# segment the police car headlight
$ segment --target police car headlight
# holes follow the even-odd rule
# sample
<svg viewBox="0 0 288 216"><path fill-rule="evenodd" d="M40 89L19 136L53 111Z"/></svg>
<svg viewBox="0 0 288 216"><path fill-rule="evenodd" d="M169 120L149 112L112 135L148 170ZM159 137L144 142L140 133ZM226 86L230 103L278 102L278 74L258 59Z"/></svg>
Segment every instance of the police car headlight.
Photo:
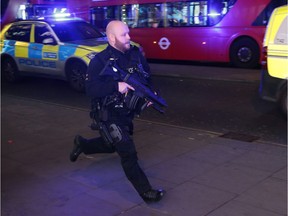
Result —
<svg viewBox="0 0 288 216"><path fill-rule="evenodd" d="M94 58L96 54L99 54L95 52L92 52L86 55L86 57L90 59L90 60Z"/></svg>

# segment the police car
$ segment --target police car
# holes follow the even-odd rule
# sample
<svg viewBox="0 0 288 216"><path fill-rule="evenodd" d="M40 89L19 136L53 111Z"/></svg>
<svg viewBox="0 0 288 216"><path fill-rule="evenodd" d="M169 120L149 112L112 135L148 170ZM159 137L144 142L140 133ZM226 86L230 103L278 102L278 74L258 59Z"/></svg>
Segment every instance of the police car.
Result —
<svg viewBox="0 0 288 216"><path fill-rule="evenodd" d="M84 80L87 67L91 59L99 52L105 49L107 45L107 39L104 34L97 30L97 28L79 18L52 18L45 20L27 20L17 21L7 25L2 29L0 37L1 65L1 75L4 80L11 82L15 82L21 79L22 76L42 76L66 80L68 81L72 88L80 92L85 90Z"/></svg>

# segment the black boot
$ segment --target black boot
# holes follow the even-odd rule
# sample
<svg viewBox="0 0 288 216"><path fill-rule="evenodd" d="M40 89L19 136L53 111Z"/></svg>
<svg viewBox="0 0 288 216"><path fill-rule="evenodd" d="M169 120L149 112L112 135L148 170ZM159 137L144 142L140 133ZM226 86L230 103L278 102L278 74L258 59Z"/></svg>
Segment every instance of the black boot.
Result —
<svg viewBox="0 0 288 216"><path fill-rule="evenodd" d="M146 192L141 195L142 199L147 202L155 202L160 201L166 192L167 191L165 191L161 189L156 190L152 189L150 189L150 190Z"/></svg>
<svg viewBox="0 0 288 216"><path fill-rule="evenodd" d="M78 135L76 137L75 135L73 149L70 154L70 160L71 162L75 162L80 154L83 152L83 145L86 141L82 136Z"/></svg>

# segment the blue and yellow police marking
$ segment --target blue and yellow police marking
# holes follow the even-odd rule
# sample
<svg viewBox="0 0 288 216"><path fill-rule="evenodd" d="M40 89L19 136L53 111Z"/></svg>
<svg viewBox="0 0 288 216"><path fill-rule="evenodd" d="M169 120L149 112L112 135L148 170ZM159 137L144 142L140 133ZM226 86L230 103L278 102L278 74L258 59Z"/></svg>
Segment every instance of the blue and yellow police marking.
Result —
<svg viewBox="0 0 288 216"><path fill-rule="evenodd" d="M42 44L32 43L29 46L28 53L28 57L34 59L41 59L42 57L42 49L43 45Z"/></svg>
<svg viewBox="0 0 288 216"><path fill-rule="evenodd" d="M59 59L60 61L64 61L69 57L72 55L74 55L75 51L76 51L77 47L73 47L61 46L60 44L59 51Z"/></svg>
<svg viewBox="0 0 288 216"><path fill-rule="evenodd" d="M25 42L9 40L4 40L1 45L1 53L6 53L11 55L18 59L18 63L21 65L36 67L51 68L57 68L57 61L65 61L72 56L77 57L83 60L88 65L91 59L88 55L90 53L98 53L104 50L107 46L107 44L103 44L91 47L87 46L63 45L46 45L38 43L34 43L34 39L35 38L30 38L33 42L29 43L30 42Z"/></svg>
<svg viewBox="0 0 288 216"><path fill-rule="evenodd" d="M1 43L1 49L2 47L1 53L6 53L12 56L15 56L15 50L14 46L16 42L17 41L3 41L3 46Z"/></svg>
<svg viewBox="0 0 288 216"><path fill-rule="evenodd" d="M46 68L56 68L56 62L54 61L47 61L39 59L40 60L35 59L19 58L18 61L20 65L30 66Z"/></svg>
<svg viewBox="0 0 288 216"><path fill-rule="evenodd" d="M29 58L27 57L29 57L28 52L28 48L30 43L26 42L17 41L15 44L15 51L14 55L17 57Z"/></svg>
<svg viewBox="0 0 288 216"><path fill-rule="evenodd" d="M15 55L18 59L18 63L21 65L37 67L48 68L56 68L56 60L58 60L57 56L58 48L60 46L49 46L41 44L35 43L29 43L27 47L20 49L18 48L20 47L15 46ZM43 52L44 49L49 50L49 52Z"/></svg>
<svg viewBox="0 0 288 216"><path fill-rule="evenodd" d="M55 46L48 45L44 45L42 49L42 58L47 60L51 59L50 60L54 59L52 60L58 60L59 58L59 54L60 48L59 48L60 46L59 45Z"/></svg>

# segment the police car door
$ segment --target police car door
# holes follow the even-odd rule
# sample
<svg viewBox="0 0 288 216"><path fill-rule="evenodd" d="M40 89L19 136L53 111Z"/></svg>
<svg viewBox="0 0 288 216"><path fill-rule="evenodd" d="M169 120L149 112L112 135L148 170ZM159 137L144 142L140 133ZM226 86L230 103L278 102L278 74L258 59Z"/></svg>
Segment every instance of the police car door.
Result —
<svg viewBox="0 0 288 216"><path fill-rule="evenodd" d="M55 76L55 75L59 74L59 67L57 67L58 55L58 47L57 42L54 37L52 32L48 26L48 24L43 22L44 23L38 23L34 24L34 38L32 39L29 51L29 55L31 59L33 59L34 64L33 71L42 74Z"/></svg>
<svg viewBox="0 0 288 216"><path fill-rule="evenodd" d="M11 54L17 64L20 71L29 71L30 66L30 62L26 63L29 58L29 54L28 50L30 40L30 36L32 27L32 23L24 22L26 23L16 24L12 24L12 25L6 33L5 36L7 42L5 45L5 49L7 53Z"/></svg>

